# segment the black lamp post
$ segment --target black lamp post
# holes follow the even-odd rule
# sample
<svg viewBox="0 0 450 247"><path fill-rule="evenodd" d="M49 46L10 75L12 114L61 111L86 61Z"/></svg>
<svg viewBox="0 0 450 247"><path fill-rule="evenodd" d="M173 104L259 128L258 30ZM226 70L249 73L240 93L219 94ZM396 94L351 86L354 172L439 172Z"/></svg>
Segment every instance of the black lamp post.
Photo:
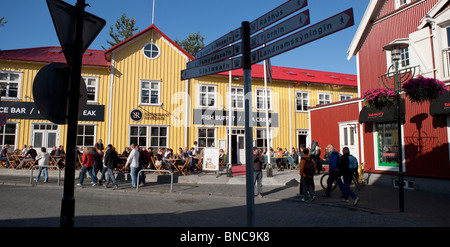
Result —
<svg viewBox="0 0 450 247"><path fill-rule="evenodd" d="M397 122L398 154L398 176L399 198L399 206L400 212L404 212L404 189L403 166L403 159L402 148L403 144L402 140L401 127L402 122L401 119L400 92L402 83L408 79L414 76L415 67L399 70L399 62L401 59L401 51L409 46L409 42L401 40L396 40L391 43L383 47L383 51L391 51L392 64L388 70L388 73L382 76L381 77L384 85L388 88L388 84L393 85L396 96ZM391 71L393 68L393 72Z"/></svg>

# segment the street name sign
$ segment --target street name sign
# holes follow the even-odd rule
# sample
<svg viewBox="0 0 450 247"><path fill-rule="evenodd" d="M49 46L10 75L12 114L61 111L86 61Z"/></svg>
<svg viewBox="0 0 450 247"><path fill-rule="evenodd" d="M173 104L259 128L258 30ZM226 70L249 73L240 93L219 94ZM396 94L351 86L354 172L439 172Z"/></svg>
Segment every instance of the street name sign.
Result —
<svg viewBox="0 0 450 247"><path fill-rule="evenodd" d="M290 0L262 16L250 23L250 34L253 34L262 29L280 20L301 9L307 6L307 0Z"/></svg>
<svg viewBox="0 0 450 247"><path fill-rule="evenodd" d="M181 80L185 80L189 79L218 73L226 71L238 69L242 68L242 57L237 57L239 58L229 59L215 63L197 67L192 68L181 71Z"/></svg>
<svg viewBox="0 0 450 247"><path fill-rule="evenodd" d="M207 55L220 49L223 47L241 39L241 28L239 28L223 36L206 46L201 50L196 53L195 58L197 59Z"/></svg>
<svg viewBox="0 0 450 247"><path fill-rule="evenodd" d="M255 48L261 45L271 41L288 34L289 33L300 28L310 24L309 10L306 10L293 17L270 28L256 35L250 39L250 45L251 49Z"/></svg>
<svg viewBox="0 0 450 247"><path fill-rule="evenodd" d="M242 54L242 42L240 42L240 43L233 45L210 54L200 58L187 63L186 66L188 69L204 65L213 63L218 62L237 55Z"/></svg>
<svg viewBox="0 0 450 247"><path fill-rule="evenodd" d="M251 53L251 63L254 64L301 46L334 33L341 30L354 25L353 9L351 8L327 19L284 38L270 44Z"/></svg>
<svg viewBox="0 0 450 247"><path fill-rule="evenodd" d="M250 23L250 34L253 34L265 27L266 27L280 20L301 9L307 6L307 0L290 0L264 15L258 18ZM241 27L213 41L195 54L195 58L198 59L216 51L241 39Z"/></svg>
<svg viewBox="0 0 450 247"><path fill-rule="evenodd" d="M259 34L252 37L250 41L252 49L283 36L286 35L295 30L310 24L309 10L306 10L275 26ZM200 66L217 62L224 60L228 58L242 54L242 41L236 44L222 49L187 63L187 67L188 69Z"/></svg>

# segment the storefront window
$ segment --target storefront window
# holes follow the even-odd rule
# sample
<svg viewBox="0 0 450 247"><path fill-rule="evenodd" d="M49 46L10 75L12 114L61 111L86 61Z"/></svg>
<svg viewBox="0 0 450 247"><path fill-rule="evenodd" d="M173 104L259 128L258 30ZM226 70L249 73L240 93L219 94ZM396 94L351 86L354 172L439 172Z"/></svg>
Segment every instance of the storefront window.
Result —
<svg viewBox="0 0 450 247"><path fill-rule="evenodd" d="M210 147L215 147L216 131L216 129L214 128L199 128L198 131L198 146L199 148Z"/></svg>
<svg viewBox="0 0 450 247"><path fill-rule="evenodd" d="M78 125L77 142L77 146L82 147L93 147L95 142L95 126L93 125L86 125L80 124Z"/></svg>
<svg viewBox="0 0 450 247"><path fill-rule="evenodd" d="M398 147L398 140L397 136L398 134L397 127L397 123L377 123L376 126L378 146L378 165L388 167L398 167L398 163L397 160L399 148Z"/></svg>

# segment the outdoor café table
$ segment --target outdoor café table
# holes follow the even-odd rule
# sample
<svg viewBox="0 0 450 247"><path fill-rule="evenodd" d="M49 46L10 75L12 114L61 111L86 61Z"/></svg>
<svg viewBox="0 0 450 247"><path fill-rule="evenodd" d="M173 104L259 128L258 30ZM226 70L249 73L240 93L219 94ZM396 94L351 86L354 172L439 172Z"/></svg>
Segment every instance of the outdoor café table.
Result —
<svg viewBox="0 0 450 247"><path fill-rule="evenodd" d="M166 162L168 162L172 164L172 171L175 170L179 173L180 173L180 171L178 167L178 165L181 165L181 159L177 158L164 158L166 159L162 159Z"/></svg>

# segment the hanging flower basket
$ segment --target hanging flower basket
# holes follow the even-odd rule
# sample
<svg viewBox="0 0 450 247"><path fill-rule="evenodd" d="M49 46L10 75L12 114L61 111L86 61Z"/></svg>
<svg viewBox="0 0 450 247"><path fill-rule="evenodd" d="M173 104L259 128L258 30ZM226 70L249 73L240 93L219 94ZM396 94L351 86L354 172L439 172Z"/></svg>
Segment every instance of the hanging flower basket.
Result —
<svg viewBox="0 0 450 247"><path fill-rule="evenodd" d="M375 88L377 89L373 89L366 91L363 95L363 97L365 101L365 105L368 107L374 107L378 109L382 109L384 107L390 107L394 105L395 105L395 100L396 98L395 93L393 90L385 88Z"/></svg>
<svg viewBox="0 0 450 247"><path fill-rule="evenodd" d="M448 90L443 82L433 78L427 78L420 75L416 78L412 78L403 84L402 88L408 98L413 102L422 103L426 101L430 101L436 99L445 92L449 91Z"/></svg>

